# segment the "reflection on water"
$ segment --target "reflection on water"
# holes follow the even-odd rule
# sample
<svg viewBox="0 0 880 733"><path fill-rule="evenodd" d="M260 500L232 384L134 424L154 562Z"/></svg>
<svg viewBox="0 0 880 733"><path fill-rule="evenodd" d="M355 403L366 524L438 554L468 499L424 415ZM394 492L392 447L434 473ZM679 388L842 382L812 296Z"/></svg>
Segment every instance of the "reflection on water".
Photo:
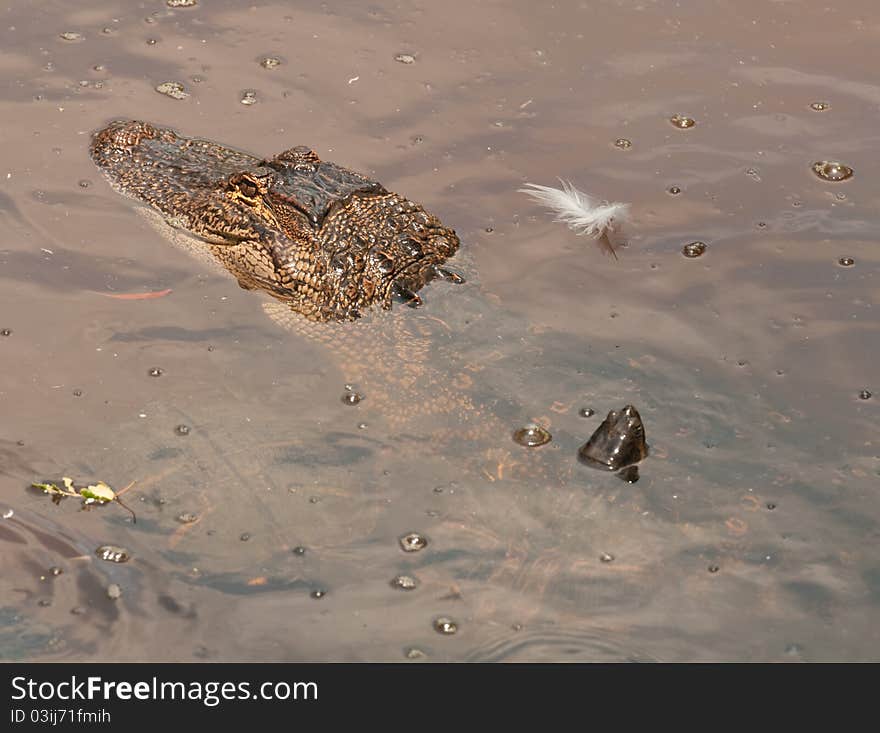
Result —
<svg viewBox="0 0 880 733"><path fill-rule="evenodd" d="M876 109L880 90L865 63L877 40L866 0L827 12L812 4L558 3L539 12L529 3L457 8L336 2L315 7L218 1L183 10L137 3L11 3L0 30L4 161L0 174L0 347L3 420L0 442L0 659L442 660L573 661L877 659L880 595L877 415L877 218ZM463 238L455 264L467 285L431 284L422 309L376 314L346 330L287 331L274 304L170 245L105 184L87 157L88 135L114 117L143 118L264 155L306 143L323 157L368 173L437 214ZM526 180L552 184L557 176L607 200L632 202L634 221L618 260L604 257L516 191ZM610 410L636 405L652 449L635 484L577 463L577 452ZM61 476L133 487L126 497L138 520L114 504L84 512L73 499L55 505L28 485ZM525 425L553 436L529 448L512 438ZM95 554L103 546L125 548L128 563L107 562ZM190 95L176 100L154 90L168 81ZM400 539L413 533L428 544L406 553ZM705 245L700 257L681 256L694 241Z"/></svg>

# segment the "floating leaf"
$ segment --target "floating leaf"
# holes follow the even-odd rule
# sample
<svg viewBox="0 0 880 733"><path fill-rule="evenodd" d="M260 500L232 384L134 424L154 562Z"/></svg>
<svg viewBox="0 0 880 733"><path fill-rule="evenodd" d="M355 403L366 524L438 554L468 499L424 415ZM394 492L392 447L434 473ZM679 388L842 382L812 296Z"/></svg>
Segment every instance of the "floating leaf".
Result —
<svg viewBox="0 0 880 733"><path fill-rule="evenodd" d="M30 486L41 490L51 496L53 503L58 504L63 498L73 497L82 499L83 508L88 508L92 505L103 505L110 502L116 502L132 515L133 523L136 523L136 514L118 498L134 485L134 481L117 493L102 480L84 487L76 488L72 478L62 477L64 489L59 488L56 483L46 482L33 482Z"/></svg>
<svg viewBox="0 0 880 733"><path fill-rule="evenodd" d="M100 481L95 484L79 489L79 493L87 503L94 502L104 503L112 501L116 498L116 494L111 487L102 481Z"/></svg>
<svg viewBox="0 0 880 733"><path fill-rule="evenodd" d="M42 489L45 493L56 496L62 496L75 495L58 488L55 484L49 483L41 483L35 482L30 485L34 488Z"/></svg>

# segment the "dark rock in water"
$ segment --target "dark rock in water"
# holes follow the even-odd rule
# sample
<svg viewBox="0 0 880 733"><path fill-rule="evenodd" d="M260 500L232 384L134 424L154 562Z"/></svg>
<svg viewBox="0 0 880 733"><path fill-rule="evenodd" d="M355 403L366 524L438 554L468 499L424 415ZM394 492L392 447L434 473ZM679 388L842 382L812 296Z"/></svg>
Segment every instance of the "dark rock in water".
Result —
<svg viewBox="0 0 880 733"><path fill-rule="evenodd" d="M580 449L578 454L579 460L589 466L603 470L616 471L638 463L648 455L648 447L645 441L645 431L638 411L631 404L618 411L612 410L587 442Z"/></svg>

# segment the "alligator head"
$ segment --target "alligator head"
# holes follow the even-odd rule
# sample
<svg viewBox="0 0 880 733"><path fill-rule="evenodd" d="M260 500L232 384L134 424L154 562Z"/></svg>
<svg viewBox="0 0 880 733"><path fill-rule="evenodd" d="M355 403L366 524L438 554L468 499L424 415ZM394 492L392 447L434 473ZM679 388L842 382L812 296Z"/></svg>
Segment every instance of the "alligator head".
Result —
<svg viewBox="0 0 880 733"><path fill-rule="evenodd" d="M459 249L459 237L421 206L385 189L377 182L346 168L322 160L307 147L295 147L266 160L207 140L184 137L171 130L140 121L116 121L94 134L90 150L93 160L116 189L157 210L169 224L205 242L215 256L245 287L263 289L314 321L352 320L374 303L389 309L394 298L415 306L421 303L416 291L437 277L460 283L462 278L440 266Z"/></svg>

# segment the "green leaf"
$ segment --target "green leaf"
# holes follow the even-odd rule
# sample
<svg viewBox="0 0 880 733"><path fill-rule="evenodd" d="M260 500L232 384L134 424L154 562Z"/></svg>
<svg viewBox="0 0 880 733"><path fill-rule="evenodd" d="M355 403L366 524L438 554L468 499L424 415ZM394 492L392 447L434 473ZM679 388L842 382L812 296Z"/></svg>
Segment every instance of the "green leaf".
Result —
<svg viewBox="0 0 880 733"><path fill-rule="evenodd" d="M112 501L116 498L116 494L104 481L100 481L95 484L84 487L79 489L79 493L87 503L92 502L106 503Z"/></svg>
<svg viewBox="0 0 880 733"><path fill-rule="evenodd" d="M58 488L55 484L49 483L41 483L35 482L30 485L35 488L42 489L45 493L55 495L61 495L63 496L68 494L63 490Z"/></svg>

